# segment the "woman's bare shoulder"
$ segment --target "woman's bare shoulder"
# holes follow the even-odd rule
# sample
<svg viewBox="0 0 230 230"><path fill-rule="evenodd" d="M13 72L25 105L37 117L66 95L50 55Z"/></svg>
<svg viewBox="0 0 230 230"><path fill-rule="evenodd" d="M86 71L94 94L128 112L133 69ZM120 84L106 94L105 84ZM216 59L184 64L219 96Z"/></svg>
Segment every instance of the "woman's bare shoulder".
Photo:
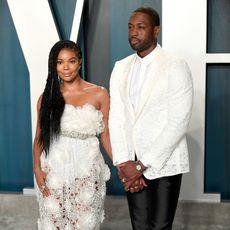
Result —
<svg viewBox="0 0 230 230"><path fill-rule="evenodd" d="M108 93L106 88L102 86L97 85L86 81L85 82L84 90L90 92L94 93L95 94L103 94Z"/></svg>

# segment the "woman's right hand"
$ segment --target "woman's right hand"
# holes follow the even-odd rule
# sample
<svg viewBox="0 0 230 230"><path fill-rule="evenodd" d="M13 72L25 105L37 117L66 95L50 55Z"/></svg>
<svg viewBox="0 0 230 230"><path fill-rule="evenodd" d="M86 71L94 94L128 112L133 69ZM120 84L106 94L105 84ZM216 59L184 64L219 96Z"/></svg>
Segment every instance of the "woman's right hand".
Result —
<svg viewBox="0 0 230 230"><path fill-rule="evenodd" d="M50 191L46 184L46 179L47 173L46 173L39 168L35 168L37 169L34 169L34 171L36 182L38 186L40 191L43 195L43 196L48 197L50 195Z"/></svg>

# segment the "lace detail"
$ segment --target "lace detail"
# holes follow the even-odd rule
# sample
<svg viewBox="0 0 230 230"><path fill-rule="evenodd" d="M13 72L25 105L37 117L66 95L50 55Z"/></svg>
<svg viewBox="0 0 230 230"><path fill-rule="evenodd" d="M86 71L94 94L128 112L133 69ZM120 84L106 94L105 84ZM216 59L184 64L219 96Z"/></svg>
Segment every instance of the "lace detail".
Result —
<svg viewBox="0 0 230 230"><path fill-rule="evenodd" d="M67 135L62 135L52 143L48 157L46 159L43 153L41 156L41 167L47 174L46 183L52 194L48 197L43 197L38 189L37 194L40 211L40 218L38 225L40 230L51 230L55 229L64 230L95 230L100 228L100 224L104 218L104 212L103 208L106 191L105 183L110 177L110 171L108 167L105 163L99 148L99 142L95 135L101 133L103 129L103 116L101 112L97 110L91 105L87 104L81 107L75 107L71 105L66 105L61 121L61 132L78 134L81 133L85 137L90 136L90 138L80 138Z"/></svg>

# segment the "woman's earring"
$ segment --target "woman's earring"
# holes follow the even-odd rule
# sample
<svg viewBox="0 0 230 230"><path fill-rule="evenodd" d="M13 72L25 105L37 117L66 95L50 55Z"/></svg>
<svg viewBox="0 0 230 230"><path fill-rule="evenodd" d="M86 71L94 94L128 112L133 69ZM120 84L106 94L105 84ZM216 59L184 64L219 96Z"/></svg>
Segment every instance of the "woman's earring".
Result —
<svg viewBox="0 0 230 230"><path fill-rule="evenodd" d="M58 76L58 81L60 85L62 82L62 78L61 80L60 76Z"/></svg>

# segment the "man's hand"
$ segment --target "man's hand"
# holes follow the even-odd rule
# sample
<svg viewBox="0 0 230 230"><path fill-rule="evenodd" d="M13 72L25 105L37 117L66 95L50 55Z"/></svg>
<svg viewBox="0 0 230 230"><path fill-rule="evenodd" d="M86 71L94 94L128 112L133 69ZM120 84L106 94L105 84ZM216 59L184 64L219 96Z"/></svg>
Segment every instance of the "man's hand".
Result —
<svg viewBox="0 0 230 230"><path fill-rule="evenodd" d="M127 182L131 182L131 184L141 176L141 173L136 170L136 162L134 161L128 161L126 162L125 162L119 165L119 169L118 173L119 177L123 183Z"/></svg>
<svg viewBox="0 0 230 230"><path fill-rule="evenodd" d="M142 170L140 171L139 172L136 168L137 162L133 161L128 161L118 165L118 173L119 177L124 184L125 190L126 191L136 192L145 187L145 182L143 186L143 177L141 180L139 179L142 175L143 171L145 170L145 166L140 162L137 163L141 164Z"/></svg>
<svg viewBox="0 0 230 230"><path fill-rule="evenodd" d="M143 177L142 176L137 180L129 187L128 187L126 183L124 183L124 187L125 191L130 191L131 193L138 192L144 188L145 187L147 187L147 185Z"/></svg>

